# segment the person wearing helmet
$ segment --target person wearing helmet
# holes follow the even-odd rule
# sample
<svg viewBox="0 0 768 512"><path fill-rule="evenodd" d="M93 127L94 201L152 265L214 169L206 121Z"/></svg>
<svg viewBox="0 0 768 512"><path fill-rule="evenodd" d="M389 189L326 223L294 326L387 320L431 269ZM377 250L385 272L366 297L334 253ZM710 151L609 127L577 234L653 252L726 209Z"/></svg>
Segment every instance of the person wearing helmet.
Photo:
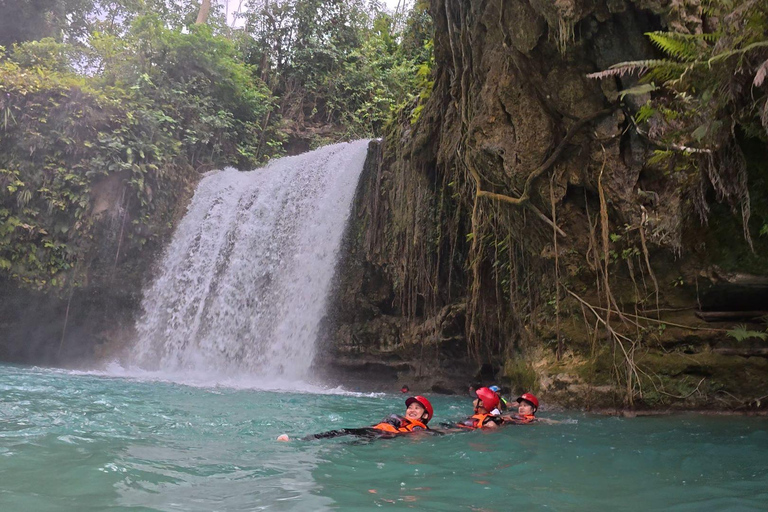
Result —
<svg viewBox="0 0 768 512"><path fill-rule="evenodd" d="M491 413L499 406L499 399L498 395L487 387L482 387L476 390L476 394L477 398L473 401L474 414L465 420L458 423L457 426L466 429L472 429L497 428L502 422L500 416Z"/></svg>
<svg viewBox="0 0 768 512"><path fill-rule="evenodd" d="M391 433L405 433L423 430L428 430L427 424L432 417L433 413L433 409L431 404L424 396L413 396L408 398L405 402L407 408L405 416L391 415L378 424L372 427L373 429Z"/></svg>
<svg viewBox="0 0 768 512"><path fill-rule="evenodd" d="M527 424L540 420L534 416L537 410L538 410L539 404L537 397L530 393L525 392L516 399L518 406L518 412L507 416L503 416L504 424Z"/></svg>
<svg viewBox="0 0 768 512"><path fill-rule="evenodd" d="M406 410L404 416L392 414L375 425L368 427L335 430L307 436L303 438L304 440L333 438L348 435L370 438L383 437L388 437L422 431L431 431L427 425L434 412L433 408L429 400L422 396L412 396L405 400ZM280 441L288 441L291 439L284 433L276 439Z"/></svg>

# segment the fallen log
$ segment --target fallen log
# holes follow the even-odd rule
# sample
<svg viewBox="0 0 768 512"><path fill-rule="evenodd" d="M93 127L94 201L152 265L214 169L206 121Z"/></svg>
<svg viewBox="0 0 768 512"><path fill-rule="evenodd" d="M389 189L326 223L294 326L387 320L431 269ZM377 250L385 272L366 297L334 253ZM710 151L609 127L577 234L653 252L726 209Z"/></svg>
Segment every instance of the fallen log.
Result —
<svg viewBox="0 0 768 512"><path fill-rule="evenodd" d="M707 322L718 322L742 320L743 321L756 319L761 317L768 316L768 311L696 311L695 315L699 318Z"/></svg>

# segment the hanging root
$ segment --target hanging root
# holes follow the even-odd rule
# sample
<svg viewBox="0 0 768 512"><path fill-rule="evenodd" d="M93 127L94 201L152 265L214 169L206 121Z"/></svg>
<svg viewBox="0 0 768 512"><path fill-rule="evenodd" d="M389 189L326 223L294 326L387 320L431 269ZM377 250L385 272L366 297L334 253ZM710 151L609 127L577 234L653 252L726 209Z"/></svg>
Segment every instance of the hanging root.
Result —
<svg viewBox="0 0 768 512"><path fill-rule="evenodd" d="M472 239L469 255L469 259L472 271L472 280L467 307L466 322L468 338L468 346L472 355L479 360L480 343L477 326L477 311L480 299L481 285L481 271L480 267L482 258L482 245L480 242L481 234L479 197L475 195L471 219Z"/></svg>
<svg viewBox="0 0 768 512"><path fill-rule="evenodd" d="M518 206L526 205L530 200L533 185L536 180L556 163L565 148L570 142L573 137L585 126L594 120L609 114L613 112L614 108L607 108L594 113L581 119L572 126L548 158L529 174L524 185L523 192L520 197L514 197L482 190L481 184L482 182L479 173L473 168L469 164L459 153L457 148L457 155L469 172L476 186L476 195L480 197L486 197ZM538 214L544 216L539 211Z"/></svg>
<svg viewBox="0 0 768 512"><path fill-rule="evenodd" d="M557 234L557 230L553 230L553 244L555 259L555 311L556 327L557 345L556 358L559 362L563 355L563 344L560 327L560 282L558 245ZM555 175L553 174L550 180L550 197L551 211L553 226L556 226L557 219L555 198L554 193L554 181Z"/></svg>
<svg viewBox="0 0 768 512"><path fill-rule="evenodd" d="M652 268L650 261L649 252L647 246L645 234L644 232L645 228L643 224L641 224L639 230L641 245L647 269L654 285L656 307L657 313L657 317L660 318L658 312L660 311L659 300L659 287L658 282Z"/></svg>

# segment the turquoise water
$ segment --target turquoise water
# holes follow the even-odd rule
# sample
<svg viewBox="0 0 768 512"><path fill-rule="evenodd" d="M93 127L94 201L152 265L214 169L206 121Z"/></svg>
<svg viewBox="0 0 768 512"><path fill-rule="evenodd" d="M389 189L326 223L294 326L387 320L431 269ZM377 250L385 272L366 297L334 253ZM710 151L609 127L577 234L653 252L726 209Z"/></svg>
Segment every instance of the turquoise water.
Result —
<svg viewBox="0 0 768 512"><path fill-rule="evenodd" d="M470 432L440 437L392 439L366 443L342 439L284 443L273 442L280 433L302 435L330 429L369 425L391 412L402 412L402 395L318 394L191 386L80 374L48 369L0 366L0 511L133 511L370 510L386 509L500 511L524 508L555 510L768 510L768 418L682 416L627 419L591 416L579 413L542 415L569 421L563 424L508 427L492 433ZM434 396L437 422L469 414L469 399Z"/></svg>

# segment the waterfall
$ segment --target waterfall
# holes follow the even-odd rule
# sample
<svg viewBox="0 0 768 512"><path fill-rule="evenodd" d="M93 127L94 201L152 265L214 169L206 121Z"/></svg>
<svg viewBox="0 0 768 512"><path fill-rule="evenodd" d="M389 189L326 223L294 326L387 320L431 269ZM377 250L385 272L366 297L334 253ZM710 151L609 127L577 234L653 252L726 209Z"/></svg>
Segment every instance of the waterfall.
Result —
<svg viewBox="0 0 768 512"><path fill-rule="evenodd" d="M278 159L262 169L246 172L229 169L208 175L200 182L187 212L176 231L164 257L156 279L144 293L142 316L137 325L138 340L131 357L134 365L151 370L229 375L238 374L306 379L313 359L319 323L323 316L341 242L359 176L366 157L368 141L364 140L325 147L302 155Z"/></svg>

